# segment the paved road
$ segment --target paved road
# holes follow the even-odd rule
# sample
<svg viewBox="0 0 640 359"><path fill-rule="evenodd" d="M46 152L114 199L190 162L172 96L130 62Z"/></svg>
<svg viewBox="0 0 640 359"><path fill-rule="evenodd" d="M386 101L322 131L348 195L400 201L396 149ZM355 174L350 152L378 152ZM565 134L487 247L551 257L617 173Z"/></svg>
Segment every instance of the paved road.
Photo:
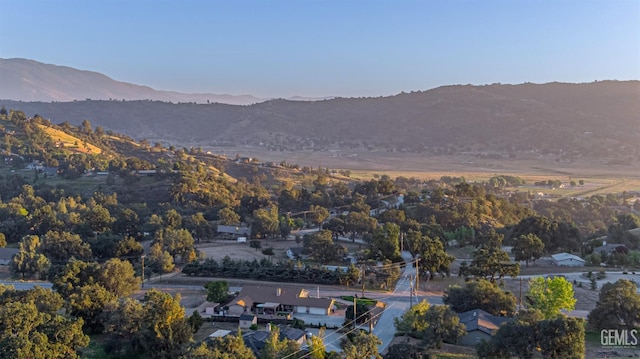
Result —
<svg viewBox="0 0 640 359"><path fill-rule="evenodd" d="M415 274L415 268L411 265L407 265L398 281L394 290L386 301L387 306L379 319L377 324L374 329L373 333L381 339L382 343L379 347L379 351L383 352L388 346L393 339L395 334L394 318L399 317L409 308L411 300L411 279ZM407 262L412 260L411 254L405 250L402 254L403 259Z"/></svg>

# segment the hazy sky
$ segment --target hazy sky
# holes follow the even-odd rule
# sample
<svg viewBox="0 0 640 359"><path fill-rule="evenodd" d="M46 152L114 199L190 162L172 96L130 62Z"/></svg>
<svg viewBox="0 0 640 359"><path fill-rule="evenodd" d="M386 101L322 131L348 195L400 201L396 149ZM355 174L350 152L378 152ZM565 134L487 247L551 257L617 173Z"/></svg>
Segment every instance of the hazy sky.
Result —
<svg viewBox="0 0 640 359"><path fill-rule="evenodd" d="M425 90L442 85L563 81L568 82L588 82L607 79L640 79L640 0L548 0L407 1L291 0L166 1L106 0L79 1L57 0L0 0L0 58L20 57L102 73L117 80L150 86L157 89L196 92L251 94L264 97L311 96L374 96L395 94L402 91Z"/></svg>

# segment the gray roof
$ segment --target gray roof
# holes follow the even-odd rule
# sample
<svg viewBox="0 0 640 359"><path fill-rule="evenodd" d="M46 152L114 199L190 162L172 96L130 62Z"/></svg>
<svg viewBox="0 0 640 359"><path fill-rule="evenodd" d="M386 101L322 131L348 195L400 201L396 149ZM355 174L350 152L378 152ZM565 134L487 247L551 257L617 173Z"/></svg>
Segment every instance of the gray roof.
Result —
<svg viewBox="0 0 640 359"><path fill-rule="evenodd" d="M252 321L257 317L253 314L242 314L241 316L240 314L239 320L246 321Z"/></svg>
<svg viewBox="0 0 640 359"><path fill-rule="evenodd" d="M330 309L334 302L334 299L308 297L308 293L302 289L298 289L285 287L253 286L244 286L236 298L230 305L238 305L250 308L257 303L277 303L285 305L301 306Z"/></svg>
<svg viewBox="0 0 640 359"><path fill-rule="evenodd" d="M465 325L468 333L475 330L479 330L485 333L492 335L494 331L498 329L502 323L503 323L511 319L509 318L495 316L481 309L476 309L458 314L461 323Z"/></svg>
<svg viewBox="0 0 640 359"><path fill-rule="evenodd" d="M222 233L236 235L246 235L246 236L250 235L250 228L248 227L237 226L219 225L217 229L217 233Z"/></svg>
<svg viewBox="0 0 640 359"><path fill-rule="evenodd" d="M584 262L584 259L580 258L580 257L569 253L564 252L551 255L552 259L556 261L561 261L568 260L573 261Z"/></svg>
<svg viewBox="0 0 640 359"><path fill-rule="evenodd" d="M19 252L19 249L15 248L0 248L0 259L5 259L9 260L13 258L13 256Z"/></svg>
<svg viewBox="0 0 640 359"><path fill-rule="evenodd" d="M618 244L613 243L609 244L606 244L602 246L594 248L593 252L596 253L600 254L601 252L610 253L616 251L617 248L620 247L626 248L627 247L623 244Z"/></svg>

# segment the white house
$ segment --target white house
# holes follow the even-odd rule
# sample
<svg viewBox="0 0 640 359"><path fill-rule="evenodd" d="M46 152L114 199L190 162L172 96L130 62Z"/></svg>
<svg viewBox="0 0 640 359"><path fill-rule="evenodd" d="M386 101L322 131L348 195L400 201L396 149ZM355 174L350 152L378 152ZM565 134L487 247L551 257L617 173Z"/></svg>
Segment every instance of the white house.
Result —
<svg viewBox="0 0 640 359"><path fill-rule="evenodd" d="M555 254L551 256L554 264L558 266L584 266L585 260L575 255L568 253L564 252L562 253Z"/></svg>

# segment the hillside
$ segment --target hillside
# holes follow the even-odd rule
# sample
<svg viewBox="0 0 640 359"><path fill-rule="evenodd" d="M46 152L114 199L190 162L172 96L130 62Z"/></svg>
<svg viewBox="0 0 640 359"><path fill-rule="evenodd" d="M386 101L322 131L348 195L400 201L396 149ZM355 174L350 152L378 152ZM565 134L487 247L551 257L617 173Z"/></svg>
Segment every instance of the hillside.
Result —
<svg viewBox="0 0 640 359"><path fill-rule="evenodd" d="M640 81L605 81L585 84L567 84L563 83L473 86L448 86L421 92L404 93L391 97L369 98L342 98L313 102L274 100L248 106L236 106L220 104L174 104L157 101L83 101L56 103L0 101L7 108L21 109L29 115L39 114L55 123L67 120L76 125L87 118L94 124L141 139L189 146L261 146L270 151L298 151L303 149L317 151L357 149L391 152L408 152L434 154L465 154L516 158L552 155L560 161L571 161L580 158L606 159L623 164L632 164L640 154Z"/></svg>

